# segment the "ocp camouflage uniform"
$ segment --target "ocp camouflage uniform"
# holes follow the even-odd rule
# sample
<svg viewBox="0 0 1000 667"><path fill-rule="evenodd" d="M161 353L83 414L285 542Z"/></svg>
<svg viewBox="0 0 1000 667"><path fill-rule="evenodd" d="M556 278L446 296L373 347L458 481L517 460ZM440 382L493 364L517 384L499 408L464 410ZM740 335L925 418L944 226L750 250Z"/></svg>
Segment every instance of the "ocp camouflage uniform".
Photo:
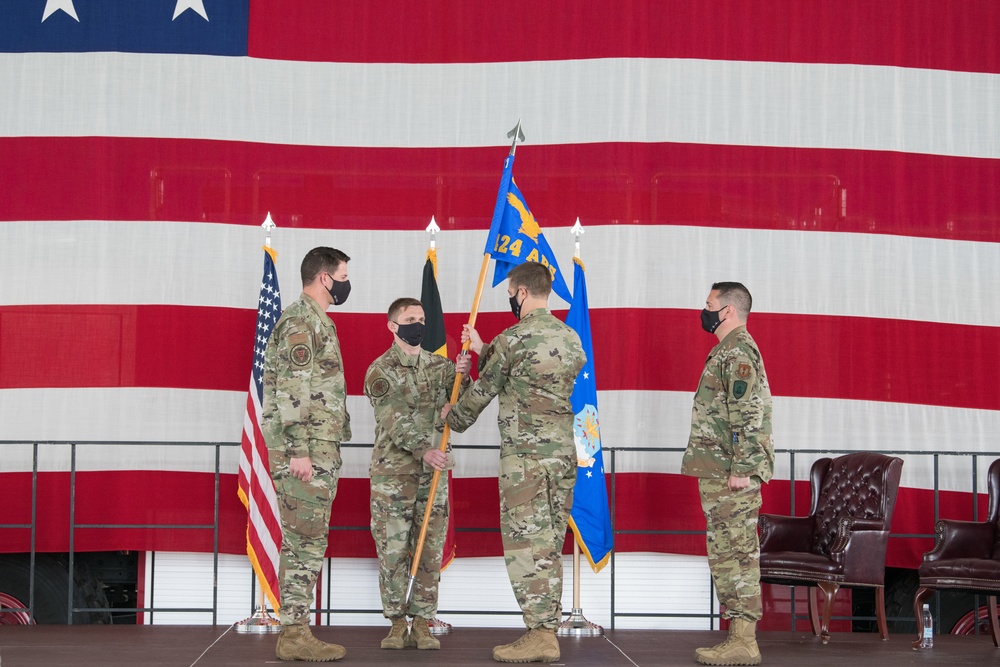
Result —
<svg viewBox="0 0 1000 667"><path fill-rule="evenodd" d="M723 617L758 621L762 615L759 562L760 550L757 532L757 519L761 503L761 485L773 476L774 452L771 436L771 396L760 351L745 326L738 326L709 352L694 400L690 438L682 463L682 473L699 478L699 493L707 524L707 545L708 559L720 604L726 607ZM730 475L750 478L750 485L745 489L730 491L727 484Z"/></svg>
<svg viewBox="0 0 1000 667"><path fill-rule="evenodd" d="M282 313L265 350L263 382L262 428L269 451L269 464L276 491L283 535L280 559L280 616L282 625L307 624L316 580L327 548L331 505L335 496L341 463L340 442L351 439L350 418L346 408L346 390L341 353L335 326L321 306L309 296L303 294ZM289 474L289 459L307 456L311 458L313 477L307 484Z"/></svg>
<svg viewBox="0 0 1000 667"><path fill-rule="evenodd" d="M499 334L481 355L479 378L448 414L448 423L459 433L470 426L495 395L499 396L500 466L500 519L506 566L512 587L528 628L557 628L561 620L562 572L561 548L564 542L576 477L576 454L573 436L573 413L570 401L575 379L586 360L578 334L541 307L526 313L520 321Z"/></svg>
<svg viewBox="0 0 1000 667"><path fill-rule="evenodd" d="M369 472L371 480L371 529L376 545L380 565L379 584L384 616L396 619L405 615L433 618L437 611L439 577L448 521L448 474L440 474L410 605L404 609L410 566L409 559L415 549L425 511L434 470L421 460L427 452L439 446L443 423L440 417L441 407L448 402L455 375L455 364L444 357L423 350L417 355L408 355L395 343L371 364L366 375L364 390L375 410L375 440ZM449 442L447 469L455 467Z"/></svg>

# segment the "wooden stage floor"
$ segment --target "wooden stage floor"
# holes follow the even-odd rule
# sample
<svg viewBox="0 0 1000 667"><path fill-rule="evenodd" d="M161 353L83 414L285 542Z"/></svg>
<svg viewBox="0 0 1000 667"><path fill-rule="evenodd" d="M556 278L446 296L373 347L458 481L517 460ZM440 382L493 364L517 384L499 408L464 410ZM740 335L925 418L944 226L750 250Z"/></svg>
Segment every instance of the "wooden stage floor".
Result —
<svg viewBox="0 0 1000 667"><path fill-rule="evenodd" d="M316 663L283 663L274 656L275 634L238 634L229 626L0 626L0 667L139 667L249 667L282 664L312 664ZM917 651L910 649L911 635L893 635L884 643L874 634L835 634L826 647L815 636L770 631L758 637L765 666L835 665L893 667L904 665L938 665L942 666L1000 664L1000 649L994 648L988 636L943 636L936 638L933 650ZM347 646L347 657L336 664L355 665L469 667L498 665L491 658L492 646L514 640L521 633L514 629L459 628L442 638L441 651L385 651L378 644L387 631L387 627L323 627L315 629L317 637ZM693 655L695 648L720 642L724 634L701 631L614 630L598 637L578 638L560 637L562 659L553 665L620 667L653 667L696 664Z"/></svg>

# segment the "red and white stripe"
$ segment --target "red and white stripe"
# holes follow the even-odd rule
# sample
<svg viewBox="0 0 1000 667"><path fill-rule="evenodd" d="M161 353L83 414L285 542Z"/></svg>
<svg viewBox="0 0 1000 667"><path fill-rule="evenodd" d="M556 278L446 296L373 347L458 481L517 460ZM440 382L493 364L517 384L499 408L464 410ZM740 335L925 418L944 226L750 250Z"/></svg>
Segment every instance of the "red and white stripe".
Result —
<svg viewBox="0 0 1000 667"><path fill-rule="evenodd" d="M749 326L761 345L775 397L776 445L808 449L874 448L919 451L997 451L1000 411L994 379L1000 345L1000 299L995 288L1000 246L1000 10L993 1L966 2L958 9L931 0L684 3L513 2L504 16L480 3L449 0L432 9L399 0L342 7L317 0L255 0L251 7L249 58L116 53L0 55L0 172L8 195L0 201L0 239L6 252L0 291L0 411L6 440L233 441L249 410L245 394L256 303L262 219L271 211L285 300L295 296L299 258L314 245L333 245L351 254L352 300L333 312L343 344L355 442L373 439L372 414L361 388L363 370L385 348L384 309L397 295L418 295L429 218L439 221L440 285L450 334L457 337L473 292L510 127L520 118L529 141L519 148L515 176L566 272L572 267L571 223L581 218L605 448L684 447L692 392L712 338L699 330L697 316L711 281L737 279L749 286L756 302ZM81 493L127 479L116 513L132 524L126 508L152 489L192 488L171 498L179 520L201 515L214 458L203 450L94 447L80 450ZM618 454L618 528L697 528L700 518L675 456L642 451ZM495 453L464 452L455 477L458 527L495 525L495 509L470 500L494 495ZM933 532L919 501L930 486L930 457L907 457L903 482L911 501L898 506L900 532ZM345 449L344 477L334 516L364 526L366 451ZM196 530L165 536L132 531L124 535L132 548L211 549L211 540ZM967 507L968 461L942 465L943 512ZM503 290L486 290L478 328L491 336L511 321ZM31 451L10 446L0 460L5 488L22 489ZM223 500L223 549L242 552L242 508ZM495 444L496 428L488 414L455 444ZM337 533L332 553L373 554L365 539ZM44 474L62 475L69 462L62 449L41 455ZM230 447L222 455L225 484L236 486L239 453ZM458 556L488 552L473 533L459 534ZM42 542L56 549L67 533L57 521ZM679 511L667 521L646 508L667 502ZM107 534L79 535L78 544L100 545ZM617 547L645 549L651 544L627 536ZM810 461L798 460L794 474L801 480ZM781 460L779 480L794 472Z"/></svg>
<svg viewBox="0 0 1000 667"><path fill-rule="evenodd" d="M280 582L278 578L282 537L276 494L267 463L267 446L260 427L260 406L255 385L252 379L247 401L242 440L238 480L239 495L248 512L247 538L247 553L253 565L263 592L268 597L271 607L276 609L280 607L279 596Z"/></svg>

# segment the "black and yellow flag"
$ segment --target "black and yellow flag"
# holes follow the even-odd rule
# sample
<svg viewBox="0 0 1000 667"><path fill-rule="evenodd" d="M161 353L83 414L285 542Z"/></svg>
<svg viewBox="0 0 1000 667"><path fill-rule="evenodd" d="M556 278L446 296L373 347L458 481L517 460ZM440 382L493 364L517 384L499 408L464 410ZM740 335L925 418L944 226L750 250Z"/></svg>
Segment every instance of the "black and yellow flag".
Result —
<svg viewBox="0 0 1000 667"><path fill-rule="evenodd" d="M427 257L423 271L421 298L425 319L425 327L422 348L432 353L447 357L446 335L442 304L436 280L437 270L437 263L436 250L432 248L427 250Z"/></svg>
<svg viewBox="0 0 1000 667"><path fill-rule="evenodd" d="M448 357L446 332L442 305L436 279L437 269L436 249L430 248L427 252L427 257L423 272L421 296L425 319L425 329L421 347L428 352ZM441 567L443 571L453 561L456 551L454 513L451 498L453 488L452 481L452 471L448 470L449 500L449 517Z"/></svg>

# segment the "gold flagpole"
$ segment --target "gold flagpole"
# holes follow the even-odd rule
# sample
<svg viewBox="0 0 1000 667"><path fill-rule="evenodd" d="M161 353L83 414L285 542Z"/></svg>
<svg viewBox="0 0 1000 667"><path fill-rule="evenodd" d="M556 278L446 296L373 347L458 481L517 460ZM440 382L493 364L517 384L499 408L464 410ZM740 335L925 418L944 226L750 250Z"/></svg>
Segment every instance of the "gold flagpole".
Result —
<svg viewBox="0 0 1000 667"><path fill-rule="evenodd" d="M409 605L426 536L429 520L440 477L440 470L435 470L433 474L422 524L414 551L404 604ZM474 327L477 317L491 256L488 251L484 255L469 317L468 323L470 327ZM514 156L518 140L524 141L524 137L519 119L517 126L507 135L513 137L509 155ZM455 403L459 396L463 375L456 372L449 403ZM446 451L450 434L450 427L445 421L439 447L442 452ZM462 354L468 355L470 341L466 341L462 347Z"/></svg>

